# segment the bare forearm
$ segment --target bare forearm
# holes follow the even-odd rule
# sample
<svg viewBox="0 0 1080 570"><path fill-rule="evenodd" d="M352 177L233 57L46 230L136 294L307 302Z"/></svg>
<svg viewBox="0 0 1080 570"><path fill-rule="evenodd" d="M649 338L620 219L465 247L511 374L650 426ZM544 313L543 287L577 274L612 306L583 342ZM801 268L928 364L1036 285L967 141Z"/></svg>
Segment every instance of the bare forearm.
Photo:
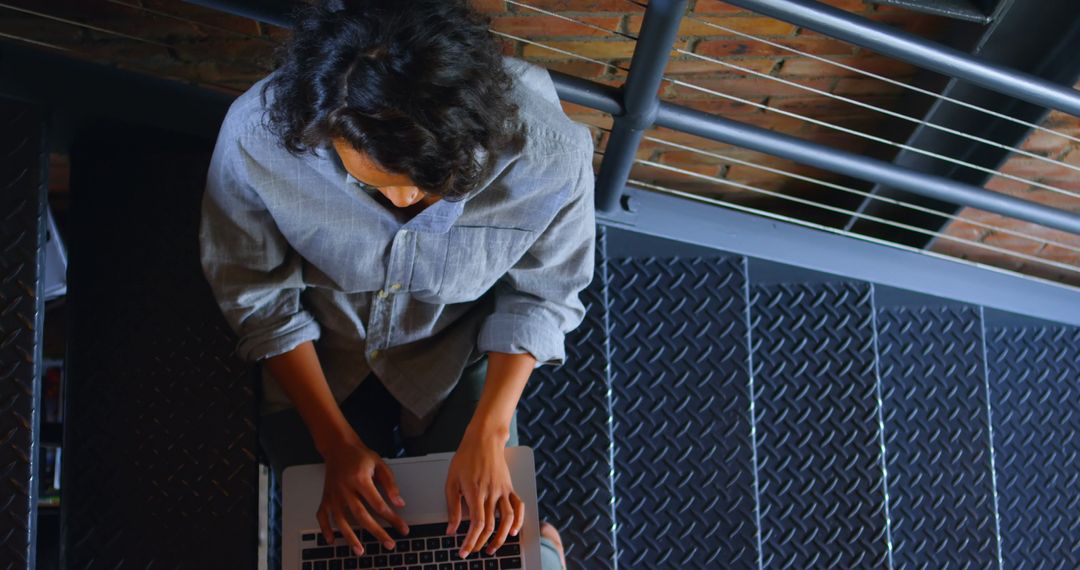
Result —
<svg viewBox="0 0 1080 570"><path fill-rule="evenodd" d="M487 374L481 397L469 426L468 430L476 435L494 436L504 440L509 437L509 426L515 409L526 384L536 364L536 359L530 354L515 354L492 352L488 354Z"/></svg>
<svg viewBox="0 0 1080 570"><path fill-rule="evenodd" d="M357 437L355 432L344 417L329 388L312 342L308 340L289 351L265 360L264 364L294 405L311 433L317 448L324 457L330 448L344 441L352 440Z"/></svg>

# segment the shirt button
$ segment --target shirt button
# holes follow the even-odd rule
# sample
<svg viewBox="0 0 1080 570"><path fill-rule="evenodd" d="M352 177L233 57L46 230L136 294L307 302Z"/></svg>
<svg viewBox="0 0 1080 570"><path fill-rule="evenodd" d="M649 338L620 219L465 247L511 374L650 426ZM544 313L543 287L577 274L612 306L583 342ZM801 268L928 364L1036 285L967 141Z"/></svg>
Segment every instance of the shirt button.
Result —
<svg viewBox="0 0 1080 570"><path fill-rule="evenodd" d="M400 289L401 288L401 284L399 283L393 283L390 288L391 290L396 291Z"/></svg>
<svg viewBox="0 0 1080 570"><path fill-rule="evenodd" d="M381 299L385 298L389 295L388 294L385 290L381 290L377 292L377 297Z"/></svg>
<svg viewBox="0 0 1080 570"><path fill-rule="evenodd" d="M372 350L370 353L370 358L373 360L378 358L381 351L377 350Z"/></svg>

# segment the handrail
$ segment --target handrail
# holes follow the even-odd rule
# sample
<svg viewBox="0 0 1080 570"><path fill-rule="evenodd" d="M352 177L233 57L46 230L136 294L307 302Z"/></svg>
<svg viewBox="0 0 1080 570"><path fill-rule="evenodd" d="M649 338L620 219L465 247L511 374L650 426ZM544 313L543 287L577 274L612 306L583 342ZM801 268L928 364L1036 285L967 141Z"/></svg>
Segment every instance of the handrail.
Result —
<svg viewBox="0 0 1080 570"><path fill-rule="evenodd" d="M631 171L634 158L644 131L654 124L659 102L657 95L681 21L686 10L688 0L653 0L645 12L625 82L621 91L622 112L614 116L613 128L607 143L607 151L596 179L596 210L603 212L613 212L618 208L623 188Z"/></svg>
<svg viewBox="0 0 1080 570"><path fill-rule="evenodd" d="M666 127L794 160L857 178L906 190L921 195L969 206L1080 235L1080 215L1020 199L942 177L915 172L892 164L698 111L656 99L656 90L646 94L658 103L653 125ZM1026 78L1026 74L984 63L962 53L847 14L806 0L728 0L733 4L774 15L778 12L789 15L780 8L800 10L831 18L830 25L849 25L857 29L864 27L881 37L874 40L888 43L888 38L911 49L918 47L931 53L942 50L942 59L957 58L968 63L970 68L987 72L997 70L1015 80ZM553 70L549 70L559 95L565 100L612 113L618 121L627 110L624 104L625 90L578 78ZM186 0L190 2L274 23L283 12L283 7L291 0L280 0L274 7L243 0ZM607 184L599 177L597 183L597 204L616 204L627 177L610 176ZM670 43L670 26L678 24L666 17L657 19L655 41ZM669 16L685 8L685 1L652 2L647 10L655 12L661 8ZM628 117L627 129L635 131L649 127L645 123L654 113L637 111L634 117ZM1056 91L1067 92L1061 96L1066 103L1075 97L1075 114L1080 115L1080 93L1050 84ZM641 50L661 51L666 58L671 45L657 48L640 38L634 54ZM611 196L600 195L610 186L619 192ZM838 37L848 38L850 30L835 30ZM1032 77L1032 83L1049 84L1043 80ZM648 87L651 82L640 82L641 86Z"/></svg>
<svg viewBox="0 0 1080 570"><path fill-rule="evenodd" d="M654 124L722 142L786 158L835 172L909 191L916 194L969 206L1073 233L1080 234L1080 215L941 177L909 170L884 161L856 154L666 102L661 101ZM621 90L550 70L560 97L568 101L585 105L604 97L607 109L621 108Z"/></svg>
<svg viewBox="0 0 1080 570"><path fill-rule="evenodd" d="M812 0L725 0L730 4L816 31L951 77L964 80L1036 105L1059 110L1080 117L1080 91L1059 85L1039 77L985 61L961 51L826 5Z"/></svg>
<svg viewBox="0 0 1080 570"><path fill-rule="evenodd" d="M264 23L284 28L291 28L290 12L297 4L297 0L184 0L189 3L247 18Z"/></svg>

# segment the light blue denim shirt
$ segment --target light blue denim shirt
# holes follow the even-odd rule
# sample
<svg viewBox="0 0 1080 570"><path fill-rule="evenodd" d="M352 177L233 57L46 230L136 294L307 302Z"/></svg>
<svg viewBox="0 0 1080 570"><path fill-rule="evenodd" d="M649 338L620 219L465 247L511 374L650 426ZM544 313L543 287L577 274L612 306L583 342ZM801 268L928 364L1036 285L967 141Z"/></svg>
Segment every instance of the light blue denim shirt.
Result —
<svg viewBox="0 0 1080 570"><path fill-rule="evenodd" d="M221 310L238 337L237 355L252 363L287 351L312 339L331 390L339 404L372 370L416 421L426 422L453 388L464 368L488 352L531 353L540 364L560 365L565 359L564 336L582 322L585 310L578 296L593 277L595 231L592 158L594 146L590 130L566 117L546 69L505 55L504 64L515 80L513 96L527 131L522 152L501 154L485 180L462 202L439 200L407 221L401 212L376 200L373 190L349 175L329 143L316 156L293 157L264 128L259 92L267 75L235 100L224 119L211 160L203 202L200 241L202 266ZM262 413L287 408L291 403L264 368Z"/></svg>

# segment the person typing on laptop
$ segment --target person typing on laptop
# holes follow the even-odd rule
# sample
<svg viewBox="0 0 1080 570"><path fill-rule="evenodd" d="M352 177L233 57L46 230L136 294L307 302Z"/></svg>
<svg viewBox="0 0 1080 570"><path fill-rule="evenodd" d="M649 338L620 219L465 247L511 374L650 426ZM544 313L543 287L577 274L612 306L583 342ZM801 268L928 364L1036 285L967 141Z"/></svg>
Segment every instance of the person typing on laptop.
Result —
<svg viewBox="0 0 1080 570"><path fill-rule="evenodd" d="M520 530L524 506L514 490L502 449L517 445L516 406L534 367L563 364L565 335L581 324L585 310L578 296L593 278L595 235L591 132L564 115L547 70L501 53L482 18L460 0L325 0L296 8L293 35L276 51L277 66L233 102L221 127L208 174L200 228L202 268L226 319L238 336L237 355L262 365L260 445L277 475L288 465L325 463L325 479L317 519L328 542L336 529L359 556L364 547L350 520L392 549L394 541L373 517L378 515L404 536L409 528L394 511L405 503L384 460L402 447L408 455L455 451L445 483L450 535L469 518L460 554L497 550ZM546 524L547 567L565 566L557 531Z"/></svg>

